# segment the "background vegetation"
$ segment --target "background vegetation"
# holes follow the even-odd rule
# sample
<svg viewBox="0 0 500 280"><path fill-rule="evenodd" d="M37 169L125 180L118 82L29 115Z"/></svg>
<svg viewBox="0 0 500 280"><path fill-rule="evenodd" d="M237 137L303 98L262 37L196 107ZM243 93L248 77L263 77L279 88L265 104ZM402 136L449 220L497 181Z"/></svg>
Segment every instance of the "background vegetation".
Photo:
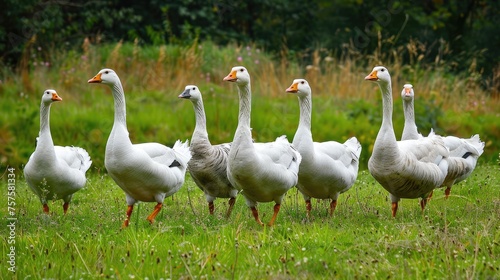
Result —
<svg viewBox="0 0 500 280"><path fill-rule="evenodd" d="M497 31L500 20L500 2L492 0L407 1L389 0L374 1L352 0L315 0L306 2L287 0L253 0L249 1L205 0L153 0L140 2L127 0L89 1L29 0L7 0L0 2L0 60L13 66L20 62L20 54L27 51L26 46L31 43L42 48L40 52L45 61L51 61L54 49L71 49L81 44L83 38L87 38L93 43L133 42L137 39L140 45L155 45L176 44L191 45L194 39L210 40L219 45L234 43L241 45L254 44L278 57L282 56L297 59L306 64L313 63L311 53L320 48L327 48L335 58L339 59L347 55L372 55L374 49L379 48L382 53L398 52L403 62L415 66L420 63L441 64L447 73L474 72L474 77L489 94L498 94L500 86L500 53L496 50L500 44L500 36ZM367 60L357 60L361 66L371 66ZM413 42L411 50L406 48L409 42Z"/></svg>

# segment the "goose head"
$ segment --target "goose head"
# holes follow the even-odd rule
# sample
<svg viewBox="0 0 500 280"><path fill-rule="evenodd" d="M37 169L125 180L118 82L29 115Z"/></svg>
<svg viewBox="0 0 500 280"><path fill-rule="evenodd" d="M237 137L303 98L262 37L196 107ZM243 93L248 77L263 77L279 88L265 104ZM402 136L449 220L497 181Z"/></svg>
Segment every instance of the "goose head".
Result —
<svg viewBox="0 0 500 280"><path fill-rule="evenodd" d="M57 101L62 101L62 98L58 95L56 91L52 89L49 89L45 90L42 96L42 102L45 104L50 104Z"/></svg>
<svg viewBox="0 0 500 280"><path fill-rule="evenodd" d="M379 84L387 84L391 82L391 77L388 70L383 66L376 66L369 75L365 77L365 80L372 81L373 81Z"/></svg>
<svg viewBox="0 0 500 280"><path fill-rule="evenodd" d="M230 73L223 79L224 81L235 82L239 85L245 85L250 84L250 76L246 68L242 66L237 66L233 67Z"/></svg>
<svg viewBox="0 0 500 280"><path fill-rule="evenodd" d="M303 97L311 95L311 89L308 83L305 79L295 79L290 87L287 88L286 91L287 92L295 94L300 97Z"/></svg>
<svg viewBox="0 0 500 280"><path fill-rule="evenodd" d="M405 84L401 93L402 98L406 101L410 101L414 98L414 94L413 87L411 84Z"/></svg>
<svg viewBox="0 0 500 280"><path fill-rule="evenodd" d="M92 83L113 84L119 83L119 78L115 71L111 69L103 69L99 71L97 75L96 75L92 78L88 80L88 83Z"/></svg>
<svg viewBox="0 0 500 280"><path fill-rule="evenodd" d="M186 86L184 91L177 97L180 98L181 98L193 100L200 100L201 98L201 93L198 87L194 85L190 85Z"/></svg>

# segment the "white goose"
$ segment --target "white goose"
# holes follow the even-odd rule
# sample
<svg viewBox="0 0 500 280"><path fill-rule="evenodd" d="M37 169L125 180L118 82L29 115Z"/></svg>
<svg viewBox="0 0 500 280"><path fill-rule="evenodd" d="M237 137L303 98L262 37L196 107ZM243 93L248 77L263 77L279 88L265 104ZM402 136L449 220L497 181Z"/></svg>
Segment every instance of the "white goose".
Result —
<svg viewBox="0 0 500 280"><path fill-rule="evenodd" d="M85 186L86 182L85 172L90 168L92 162L89 155L84 149L77 147L70 147L54 146L50 130L50 107L53 102L61 101L62 99L55 90L47 89L42 95L40 111L40 130L39 135L34 153L30 157L24 169L24 175L28 185L31 189L39 198L43 206L43 211L49 214L48 200L64 199L63 208L65 214L67 211L73 194Z"/></svg>
<svg viewBox="0 0 500 280"><path fill-rule="evenodd" d="M390 193L392 204L392 216L395 218L400 198L421 198L422 211L426 204L427 198L434 189L442 185L447 174L448 166L447 159L449 152L445 146L442 137L434 135L416 140L396 141L392 120L393 105L391 79L388 70L382 66L376 66L364 80L375 81L381 88L383 104L383 117L381 126L374 144L373 151L368 163L369 170L373 177Z"/></svg>
<svg viewBox="0 0 500 280"><path fill-rule="evenodd" d="M308 83L305 79L295 79L290 87L285 90L298 96L300 109L300 118L298 128L293 139L292 145L300 152L302 159L299 170L299 181L297 187L305 199L307 215L309 218L311 209L311 198L324 199L331 199L330 208L330 217L336 207L339 194L350 189L355 182L358 174L359 158L362 148L355 136L349 139L344 143L332 141L324 142L313 142L311 127L311 122L312 102L311 89Z"/></svg>
<svg viewBox="0 0 500 280"><path fill-rule="evenodd" d="M268 225L273 226L279 211L282 200L287 191L297 184L299 167L301 160L301 156L288 141L285 136L278 137L275 142L263 143L253 143L250 125L251 105L251 97L250 76L246 68L242 66L232 67L231 72L225 77L223 81L236 82L239 95L239 110L238 125L234 137L228 159L228 177L234 186L241 191L257 223L263 225L260 219L256 208L257 202L275 202L274 213Z"/></svg>
<svg viewBox="0 0 500 280"><path fill-rule="evenodd" d="M468 139L459 138L454 136L449 136L443 137L444 144L449 149L450 153L448 160L448 173L443 185L446 187L445 192L445 198L448 198L451 191L451 186L467 178L475 168L478 159L483 152L485 143L481 141L479 136L477 134ZM418 134L414 116L414 90L412 84L405 84L402 91L403 104L405 119L404 129L401 140L418 139L422 138L422 135ZM431 130L431 135L434 134Z"/></svg>
<svg viewBox="0 0 500 280"><path fill-rule="evenodd" d="M191 157L187 141L183 143L178 140L172 148L156 143L131 144L126 123L126 110L125 97L120 79L112 69L102 69L98 74L87 82L92 83L102 83L111 87L114 100L114 123L106 145L105 160L105 166L109 174L117 184L125 193L128 206L123 227L128 227L134 204L138 201L149 202L158 202L154 210L146 219L152 224L154 219L161 209L164 198L172 195L180 189L184 182L188 162Z"/></svg>
<svg viewBox="0 0 500 280"><path fill-rule="evenodd" d="M204 193L207 201L210 215L214 213L214 200L217 198L229 198L229 206L225 216L230 217L238 192L238 190L232 186L227 177L227 160L231 143L212 145L209 139L206 124L206 117L203 102L202 95L198 87L194 85L188 85L182 93L178 96L179 98L188 99L192 102L195 113L196 124L191 141L190 148L192 156L188 164L188 169L194 181L197 185Z"/></svg>

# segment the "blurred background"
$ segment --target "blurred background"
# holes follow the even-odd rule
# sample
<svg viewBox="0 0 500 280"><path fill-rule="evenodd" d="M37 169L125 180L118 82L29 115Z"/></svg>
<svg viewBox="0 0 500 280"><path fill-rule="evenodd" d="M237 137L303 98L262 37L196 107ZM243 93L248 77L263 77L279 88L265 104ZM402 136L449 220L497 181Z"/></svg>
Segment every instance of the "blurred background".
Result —
<svg viewBox="0 0 500 280"><path fill-rule="evenodd" d="M492 0L365 1L361 0L312 1L274 0L240 1L172 0L133 1L111 0L104 1L20 0L4 0L0 5L0 47L1 59L4 64L15 65L29 42L42 48L48 57L49 50L73 48L80 45L84 37L95 43L139 40L140 44L154 45L175 44L191 44L193 40L210 40L220 45L236 42L240 44L253 43L273 54L291 56L304 55L319 48L325 48L333 52L334 56L341 57L356 52L362 55L373 54L373 50L382 46L385 52L398 50L413 41L417 50L405 49L401 58L407 63L422 60L427 63L439 63L438 59L446 62L448 72L468 71L473 66L483 79L483 86L498 94L498 88L500 34L497 29L500 24L500 2Z"/></svg>

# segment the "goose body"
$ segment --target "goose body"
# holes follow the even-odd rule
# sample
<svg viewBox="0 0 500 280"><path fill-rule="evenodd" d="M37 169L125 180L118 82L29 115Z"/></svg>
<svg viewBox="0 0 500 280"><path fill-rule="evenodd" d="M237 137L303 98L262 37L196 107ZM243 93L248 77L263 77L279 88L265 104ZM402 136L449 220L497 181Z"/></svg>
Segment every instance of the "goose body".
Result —
<svg viewBox="0 0 500 280"><path fill-rule="evenodd" d="M445 192L445 197L447 198L451 191L451 186L465 179L471 174L475 167L478 159L483 152L484 146L484 142L481 141L479 136L477 134L468 139L451 136L442 137L445 145L449 149L448 166L448 171L443 186L446 187ZM401 93L403 101L403 106L405 118L405 123L401 140L416 139L420 139L424 137L417 132L417 127L414 116L414 90L412 84L405 84ZM435 135L432 130L430 135Z"/></svg>
<svg viewBox="0 0 500 280"><path fill-rule="evenodd" d="M208 205L210 214L214 214L214 200L217 198L229 198L229 207L226 213L226 217L230 216L233 207L238 193L238 191L230 182L227 176L227 160L231 144L227 143L212 145L209 139L206 124L206 117L204 109L202 94L197 86L189 85L185 87L185 90L177 97L190 100L193 105L195 113L196 125L191 139L190 148L192 156L188 164L188 169L193 180L200 189L204 192Z"/></svg>
<svg viewBox="0 0 500 280"><path fill-rule="evenodd" d="M261 143L253 143L250 125L251 105L251 97L250 76L246 68L242 66L232 67L231 71L223 80L237 83L239 98L239 111L238 124L231 147L228 160L228 178L235 187L241 191L257 222L262 225L256 206L258 202L275 202L274 213L268 225L273 225L278 214L282 200L287 191L297 185L299 168L301 157L297 150L289 143L285 136L278 137L275 142Z"/></svg>
<svg viewBox="0 0 500 280"><path fill-rule="evenodd" d="M98 74L87 82L92 83L101 83L111 86L114 102L114 123L106 145L105 158L105 166L110 176L125 193L128 206L127 211L127 217L122 226L127 228L134 205L137 201L150 202L157 202L155 208L147 219L152 223L162 207L164 198L172 195L180 189L184 182L188 162L191 156L187 142L176 141L173 148L157 143L132 144L126 125L126 110L125 97L120 79L112 69L102 69Z"/></svg>
<svg viewBox="0 0 500 280"><path fill-rule="evenodd" d="M440 136L434 135L415 140L397 141L395 135L392 122L392 114L393 108L391 78L387 69L382 66L376 66L364 80L375 81L381 88L383 104L383 116L382 123L374 144L373 151L368 163L369 170L373 177L390 193L392 205L392 216L395 218L400 198L421 198L421 206L423 211L428 196L432 193L433 189L442 185L448 172L448 160L449 152Z"/></svg>
<svg viewBox="0 0 500 280"><path fill-rule="evenodd" d="M332 215L337 203L339 194L350 189L355 182L357 177L359 164L359 158L361 151L361 145L355 137L350 138L344 143L340 143L335 141L319 142L314 142L311 130L311 122L312 102L311 89L308 83L305 79L295 79L292 84L286 91L294 94L298 96L300 109L300 118L299 125L292 142L293 146L298 150L302 157L299 170L299 174L297 187L305 199L306 205L307 215L310 216L311 206L311 198L324 199L331 199L330 210L330 215Z"/></svg>
<svg viewBox="0 0 500 280"><path fill-rule="evenodd" d="M54 146L50 130L50 107L52 103L62 100L55 90L49 89L44 91L42 98L40 110L40 130L39 135L34 153L30 157L24 169L25 178L30 188L39 198L43 206L43 212L49 213L49 208L47 202L49 200L64 199L63 209L66 214L73 194L85 186L86 182L85 172L90 168L92 162L89 155L84 149L77 147L70 147Z"/></svg>

